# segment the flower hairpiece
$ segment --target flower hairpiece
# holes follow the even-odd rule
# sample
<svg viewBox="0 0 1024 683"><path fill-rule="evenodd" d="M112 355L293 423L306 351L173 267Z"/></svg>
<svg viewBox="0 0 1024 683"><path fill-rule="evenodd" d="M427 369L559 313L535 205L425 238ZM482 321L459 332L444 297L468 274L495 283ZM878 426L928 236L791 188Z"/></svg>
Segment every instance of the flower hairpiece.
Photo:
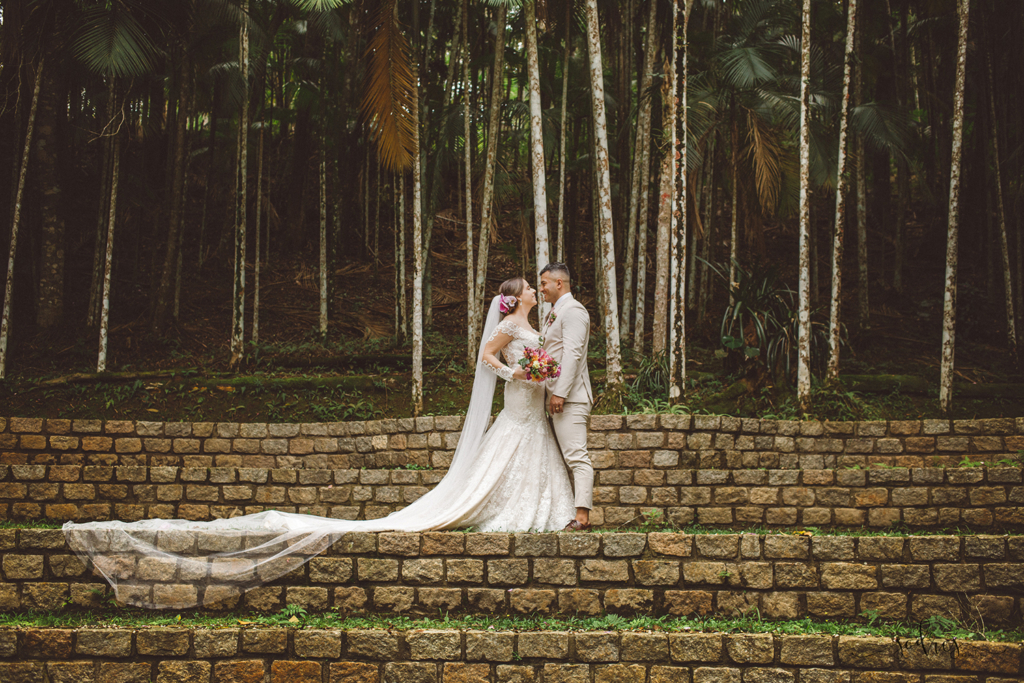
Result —
<svg viewBox="0 0 1024 683"><path fill-rule="evenodd" d="M514 296L507 296L503 294L499 294L499 309L502 314L509 314L515 307L518 301L518 299Z"/></svg>

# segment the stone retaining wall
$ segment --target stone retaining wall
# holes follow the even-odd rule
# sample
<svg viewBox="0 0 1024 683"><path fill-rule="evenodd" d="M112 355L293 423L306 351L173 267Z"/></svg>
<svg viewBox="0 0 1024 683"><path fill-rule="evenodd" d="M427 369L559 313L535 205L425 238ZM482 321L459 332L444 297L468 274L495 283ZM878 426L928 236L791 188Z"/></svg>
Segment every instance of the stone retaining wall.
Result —
<svg viewBox="0 0 1024 683"><path fill-rule="evenodd" d="M435 615L439 612L595 615L603 612L735 616L755 612L767 618L855 618L872 609L885 618L919 620L935 615L993 626L1020 625L1024 619L1024 536L986 536L879 537L653 533L519 534L442 532L436 533L352 533L280 580L248 592L242 598L226 584L218 583L215 594L202 594L203 577L187 576L175 563L115 554L105 558L121 576L123 588L145 602L157 590L160 603L173 599L216 603L211 609L243 607L273 612L290 603L312 610L337 609L343 613L390 612ZM0 530L0 610L59 609L66 600L84 608L100 605L106 588L68 548L62 530ZM153 541L185 554L202 554L204 550L230 551L259 544L254 539L170 530Z"/></svg>
<svg viewBox="0 0 1024 683"><path fill-rule="evenodd" d="M92 681L106 683L394 683L714 683L1014 683L1023 671L1021 644L933 640L905 641L874 637L750 634L616 632L513 632L418 630L401 632L317 629L234 628L213 630L165 629L138 630L106 629L0 631L0 679L8 683L47 681Z"/></svg>
<svg viewBox="0 0 1024 683"><path fill-rule="evenodd" d="M393 467L411 464L445 469L457 442L463 417L427 417L359 422L293 424L239 423L179 423L19 418L0 418L0 464L61 464L332 469ZM966 456L987 460L1016 459L1024 447L1024 418L852 422L785 421L711 416L664 415L596 415L591 417L589 446L597 469L634 468L711 468L834 469L879 463L905 467L953 466Z"/></svg>
<svg viewBox="0 0 1024 683"><path fill-rule="evenodd" d="M1021 468L1007 468L775 469L725 470L639 467L596 470L592 521L599 526L618 528L639 524L646 512L674 525L744 526L887 527L898 522L914 528L945 528L964 526L982 530L1024 528L1024 485ZM109 519L177 518L203 520L273 509L349 519L379 518L414 501L439 482L446 470L386 470L205 467L158 467L91 465L0 465L0 519L102 520Z"/></svg>

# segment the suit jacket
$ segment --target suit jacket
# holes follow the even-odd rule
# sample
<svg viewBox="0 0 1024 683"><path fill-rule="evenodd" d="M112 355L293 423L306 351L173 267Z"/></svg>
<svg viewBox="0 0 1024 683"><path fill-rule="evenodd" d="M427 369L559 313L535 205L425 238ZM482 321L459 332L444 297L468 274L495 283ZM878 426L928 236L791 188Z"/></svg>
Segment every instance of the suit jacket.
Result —
<svg viewBox="0 0 1024 683"><path fill-rule="evenodd" d="M542 329L545 350L561 365L561 374L553 384L550 382L546 393L564 398L566 402L579 403L594 403L587 362L587 350L589 345L590 317L586 308L573 298L571 294L565 294L557 303L555 320Z"/></svg>

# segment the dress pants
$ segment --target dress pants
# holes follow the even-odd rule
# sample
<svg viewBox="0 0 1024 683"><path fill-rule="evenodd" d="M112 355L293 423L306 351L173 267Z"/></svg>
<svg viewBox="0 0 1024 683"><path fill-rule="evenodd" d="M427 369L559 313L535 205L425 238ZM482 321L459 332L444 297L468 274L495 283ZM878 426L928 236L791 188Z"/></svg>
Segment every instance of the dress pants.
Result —
<svg viewBox="0 0 1024 683"><path fill-rule="evenodd" d="M552 415L552 424L564 459L572 474L574 485L574 495L576 508L592 509L593 504L594 471L587 447L588 420L591 409L591 403L565 402L562 413Z"/></svg>

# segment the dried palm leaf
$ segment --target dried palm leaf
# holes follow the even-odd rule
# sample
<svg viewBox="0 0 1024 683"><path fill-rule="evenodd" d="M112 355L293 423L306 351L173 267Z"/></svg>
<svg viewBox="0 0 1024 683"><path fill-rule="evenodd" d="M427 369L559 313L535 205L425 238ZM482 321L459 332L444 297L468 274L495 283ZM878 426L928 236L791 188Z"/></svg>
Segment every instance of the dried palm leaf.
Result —
<svg viewBox="0 0 1024 683"><path fill-rule="evenodd" d="M777 134L760 115L751 109L746 109L748 121L748 153L754 163L757 189L762 209L767 214L772 214L777 203L781 178L779 162L781 154L781 146L777 138Z"/></svg>
<svg viewBox="0 0 1024 683"><path fill-rule="evenodd" d="M417 84L411 60L409 44L398 23L396 11L396 0L382 0L370 24L372 35L367 46L366 56L368 60L364 95L361 105L362 115L371 135L376 142L381 163L389 170L398 171L410 168L414 156L413 143L415 128L418 124L412 113Z"/></svg>

